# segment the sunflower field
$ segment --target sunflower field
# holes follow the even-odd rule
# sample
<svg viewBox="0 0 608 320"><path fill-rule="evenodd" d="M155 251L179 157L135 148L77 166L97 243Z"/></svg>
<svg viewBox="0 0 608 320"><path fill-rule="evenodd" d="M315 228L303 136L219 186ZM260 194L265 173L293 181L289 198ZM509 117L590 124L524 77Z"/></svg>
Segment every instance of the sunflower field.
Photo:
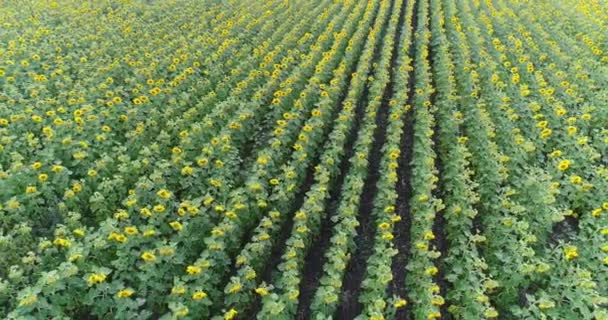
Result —
<svg viewBox="0 0 608 320"><path fill-rule="evenodd" d="M167 319L458 320L501 319L608 320L608 2L601 0L137 0L0 0L0 319Z"/></svg>

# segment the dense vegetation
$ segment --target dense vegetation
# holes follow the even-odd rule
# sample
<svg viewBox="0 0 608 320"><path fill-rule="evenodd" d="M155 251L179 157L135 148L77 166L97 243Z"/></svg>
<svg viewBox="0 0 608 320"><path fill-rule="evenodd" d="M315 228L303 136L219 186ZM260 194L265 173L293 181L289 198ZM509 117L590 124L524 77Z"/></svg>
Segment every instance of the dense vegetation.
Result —
<svg viewBox="0 0 608 320"><path fill-rule="evenodd" d="M608 319L608 4L600 0L377 0L149 1L0 0L0 317L11 319L412 319Z"/></svg>

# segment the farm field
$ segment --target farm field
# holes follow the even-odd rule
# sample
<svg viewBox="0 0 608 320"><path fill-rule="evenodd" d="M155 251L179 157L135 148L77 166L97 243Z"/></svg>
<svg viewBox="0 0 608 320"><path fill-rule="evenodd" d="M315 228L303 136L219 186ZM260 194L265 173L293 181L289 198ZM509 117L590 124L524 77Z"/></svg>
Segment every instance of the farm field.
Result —
<svg viewBox="0 0 608 320"><path fill-rule="evenodd" d="M608 320L608 3L601 0L256 0L171 0L29 1L0 0L0 319L245 319L382 320L573 319Z"/></svg>

